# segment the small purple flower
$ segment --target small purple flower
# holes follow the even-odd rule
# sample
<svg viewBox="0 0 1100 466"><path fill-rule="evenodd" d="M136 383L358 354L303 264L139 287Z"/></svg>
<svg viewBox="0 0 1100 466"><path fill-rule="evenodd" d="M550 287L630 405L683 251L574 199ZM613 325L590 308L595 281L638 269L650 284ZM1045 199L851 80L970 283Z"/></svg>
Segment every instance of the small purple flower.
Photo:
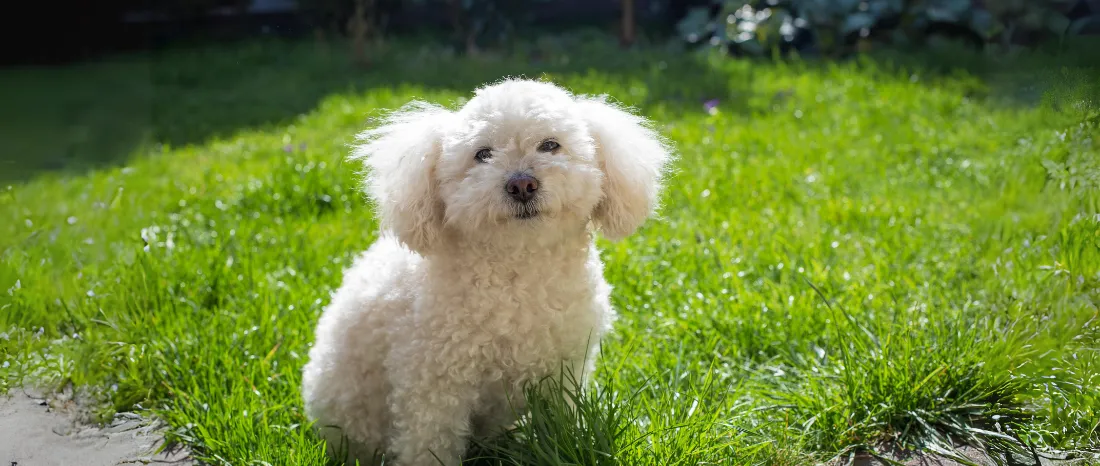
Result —
<svg viewBox="0 0 1100 466"><path fill-rule="evenodd" d="M287 144L288 145L284 145L283 150L285 153L289 153L293 152L294 148L293 145Z"/></svg>
<svg viewBox="0 0 1100 466"><path fill-rule="evenodd" d="M719 99L711 99L704 102L703 106L706 112L713 115L717 113L717 108L719 104Z"/></svg>

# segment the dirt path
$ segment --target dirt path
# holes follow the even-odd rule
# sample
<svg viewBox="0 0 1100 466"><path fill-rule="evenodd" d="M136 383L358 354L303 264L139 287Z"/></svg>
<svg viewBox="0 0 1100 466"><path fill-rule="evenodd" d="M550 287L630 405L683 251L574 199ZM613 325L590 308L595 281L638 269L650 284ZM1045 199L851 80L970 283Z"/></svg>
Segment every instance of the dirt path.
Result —
<svg viewBox="0 0 1100 466"><path fill-rule="evenodd" d="M156 450L162 445L161 423L147 420L134 413L118 413L109 426L97 427L79 424L75 415L64 408L64 403L48 403L44 399L17 389L6 395L0 395L0 466L77 466L158 465L193 465L185 451L179 450L157 454Z"/></svg>

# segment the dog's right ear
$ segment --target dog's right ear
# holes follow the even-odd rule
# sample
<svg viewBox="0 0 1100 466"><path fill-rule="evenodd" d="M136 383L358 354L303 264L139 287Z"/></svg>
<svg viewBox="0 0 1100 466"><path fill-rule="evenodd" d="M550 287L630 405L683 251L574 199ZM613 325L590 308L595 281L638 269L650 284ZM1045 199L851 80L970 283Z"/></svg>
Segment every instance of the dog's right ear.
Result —
<svg viewBox="0 0 1100 466"><path fill-rule="evenodd" d="M438 106L422 102L413 102L386 116L377 127L361 132L351 158L362 160L367 170L367 192L374 203L382 227L393 232L398 240L414 251L424 254L431 250L438 241L443 227L443 208L434 174L436 165L440 157L443 131L453 117L453 112Z"/></svg>

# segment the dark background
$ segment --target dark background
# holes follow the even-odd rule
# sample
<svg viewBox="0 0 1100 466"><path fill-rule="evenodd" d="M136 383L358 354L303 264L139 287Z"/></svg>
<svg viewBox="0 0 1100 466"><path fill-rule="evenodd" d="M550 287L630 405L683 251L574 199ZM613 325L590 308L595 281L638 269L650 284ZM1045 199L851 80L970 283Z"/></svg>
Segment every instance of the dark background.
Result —
<svg viewBox="0 0 1100 466"><path fill-rule="evenodd" d="M153 51L169 47L230 42L259 37L345 39L354 36L350 22L355 4L369 4L370 41L417 35L466 53L479 48L492 48L526 38L589 26L615 34L628 46L637 37L679 39L699 45L716 44L737 54L767 55L775 48L811 53L838 51L842 54L861 50L860 41L925 48L932 38L945 37L964 46L1029 46L1060 42L1064 37L1100 33L1100 0L832 0L825 2L786 0L132 0L76 1L14 0L0 16L0 66L58 64L96 59L111 53ZM755 39L739 41L732 14L744 4L812 21L792 35L773 42ZM687 13L700 6L709 9L709 18L694 22ZM778 31L778 21L763 21L756 30ZM624 22L624 6L633 5L633 21ZM633 24L634 33L623 33L623 24ZM810 12L807 5L825 5L823 10ZM866 26L852 28L863 15ZM889 5L901 6L902 11L893 11Z"/></svg>
<svg viewBox="0 0 1100 466"><path fill-rule="evenodd" d="M282 0L94 0L54 2L35 0L15 0L0 20L2 43L0 65L57 64L97 58L110 53L157 50L165 47L201 43L234 41L263 36L290 38L308 37L322 30L331 35L345 35L347 11L329 15L309 9L310 1ZM544 31L583 26L616 28L620 20L620 0L512 0L527 15L526 28ZM452 20L447 4L450 0L422 1L376 0L377 13L385 23L383 34L387 36L422 34L446 37L451 36ZM651 33L670 33L689 7L708 4L708 0L635 0L636 20Z"/></svg>

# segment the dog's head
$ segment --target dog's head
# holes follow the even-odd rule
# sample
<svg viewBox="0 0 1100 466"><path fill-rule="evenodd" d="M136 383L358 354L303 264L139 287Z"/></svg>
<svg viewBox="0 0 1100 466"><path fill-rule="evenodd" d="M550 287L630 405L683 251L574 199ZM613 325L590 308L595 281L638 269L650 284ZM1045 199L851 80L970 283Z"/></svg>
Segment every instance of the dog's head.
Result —
<svg viewBox="0 0 1100 466"><path fill-rule="evenodd" d="M382 225L395 233L400 242L423 254L435 248L448 230L461 235L503 242L536 240L582 229L590 222L612 241L631 235L656 208L663 171L670 157L670 149L644 119L599 98L575 96L550 83L527 80L507 80L477 90L473 98L456 111L416 101L390 115L378 126L362 133L353 156L364 161L368 169L368 192L376 204Z"/></svg>

